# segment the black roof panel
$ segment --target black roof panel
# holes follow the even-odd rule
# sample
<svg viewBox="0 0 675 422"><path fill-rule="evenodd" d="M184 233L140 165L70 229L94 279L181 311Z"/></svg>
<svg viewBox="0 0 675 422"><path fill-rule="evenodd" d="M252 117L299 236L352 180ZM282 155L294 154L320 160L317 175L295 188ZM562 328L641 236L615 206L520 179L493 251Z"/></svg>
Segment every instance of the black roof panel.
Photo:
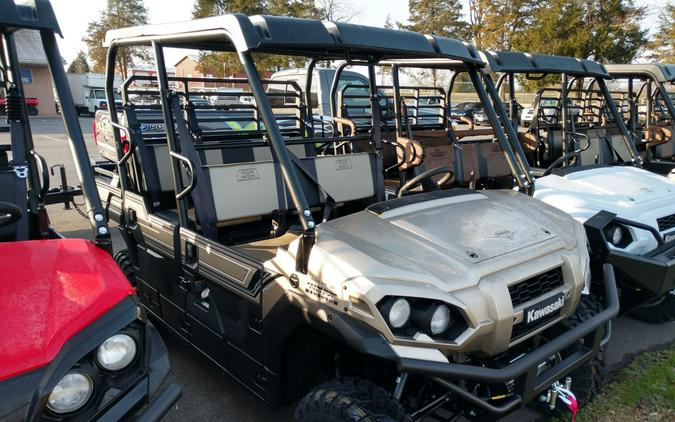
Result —
<svg viewBox="0 0 675 422"><path fill-rule="evenodd" d="M317 56L340 59L397 58L449 58L473 62L480 64L481 60L473 47L459 41L441 37L433 37L413 32L371 27L339 22L325 22L308 19L259 15L248 17L239 13L170 24L140 26L113 30L107 32L104 45L108 46L114 41L120 45L149 44L153 39L165 46L214 50L231 50L276 54Z"/></svg>
<svg viewBox="0 0 675 422"><path fill-rule="evenodd" d="M507 51L499 52L486 51L484 54L486 61L491 71L499 73L503 72L514 73L564 73L576 76L589 76L600 77L606 79L611 78L603 65L591 60L562 56L557 56Z"/></svg>

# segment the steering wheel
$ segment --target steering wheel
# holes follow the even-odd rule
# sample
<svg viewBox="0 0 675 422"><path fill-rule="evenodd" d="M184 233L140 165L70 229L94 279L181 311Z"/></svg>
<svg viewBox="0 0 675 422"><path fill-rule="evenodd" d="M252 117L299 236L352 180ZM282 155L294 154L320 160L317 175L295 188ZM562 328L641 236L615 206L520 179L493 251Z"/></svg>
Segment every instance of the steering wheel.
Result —
<svg viewBox="0 0 675 422"><path fill-rule="evenodd" d="M590 147L590 139L588 135L576 132L564 132L570 135L574 138L580 137L586 139L586 144L582 147L576 150L564 154L553 162L551 165L549 165L541 177L550 175L552 171L561 166L562 163L574 157L580 157L580 154L585 151Z"/></svg>
<svg viewBox="0 0 675 422"><path fill-rule="evenodd" d="M23 214L22 210L14 204L9 203L0 201L0 227L2 227L15 223L20 220Z"/></svg>
<svg viewBox="0 0 675 422"><path fill-rule="evenodd" d="M405 196L410 190L420 185L424 186L425 190L438 190L442 184L446 182L452 178L454 174L453 170L448 166L442 166L428 170L412 178L401 187L398 192L398 198ZM446 174L443 178L437 182L431 180L432 177L439 174Z"/></svg>

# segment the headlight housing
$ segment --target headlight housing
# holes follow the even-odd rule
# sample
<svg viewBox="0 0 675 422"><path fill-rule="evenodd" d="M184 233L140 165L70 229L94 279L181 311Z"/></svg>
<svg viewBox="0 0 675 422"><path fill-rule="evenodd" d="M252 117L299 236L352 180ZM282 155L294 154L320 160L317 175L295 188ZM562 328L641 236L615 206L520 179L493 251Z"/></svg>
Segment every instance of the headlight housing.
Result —
<svg viewBox="0 0 675 422"><path fill-rule="evenodd" d="M126 334L116 334L104 341L98 348L96 354L96 359L99 365L103 368L110 371L119 371L129 366L136 356L137 352L137 346L135 340L130 336Z"/></svg>
<svg viewBox="0 0 675 422"><path fill-rule="evenodd" d="M459 310L441 301L430 299L394 297L386 297L378 304L378 308L385 321L397 337L407 337L412 338L420 332L436 338L443 338L454 339L468 328L465 318Z"/></svg>
<svg viewBox="0 0 675 422"><path fill-rule="evenodd" d="M384 303L381 310L382 314L390 326L395 329L401 329L408 323L411 313L410 303L406 299L398 297L400 298L392 298Z"/></svg>
<svg viewBox="0 0 675 422"><path fill-rule="evenodd" d="M84 406L91 396L93 392L93 383L90 377L84 373L76 372L70 372L65 375L56 385L52 390L48 398L47 405L48 409L55 413L61 414L74 412Z"/></svg>
<svg viewBox="0 0 675 422"><path fill-rule="evenodd" d="M630 232L628 228L620 224L614 223L609 223L604 229L604 233L606 238L609 243L618 248L624 248L630 244L633 240Z"/></svg>

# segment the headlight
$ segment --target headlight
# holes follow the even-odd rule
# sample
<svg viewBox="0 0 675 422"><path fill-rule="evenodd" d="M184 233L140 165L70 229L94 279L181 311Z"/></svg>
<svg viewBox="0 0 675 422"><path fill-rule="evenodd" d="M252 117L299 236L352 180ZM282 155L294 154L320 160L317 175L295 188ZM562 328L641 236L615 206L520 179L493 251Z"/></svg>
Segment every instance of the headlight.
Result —
<svg viewBox="0 0 675 422"><path fill-rule="evenodd" d="M612 223L607 225L604 230L607 241L616 247L623 248L627 246L632 242L632 238L630 233L628 229L624 226L619 224Z"/></svg>
<svg viewBox="0 0 675 422"><path fill-rule="evenodd" d="M407 324L411 314L411 307L409 302L403 298L396 298L387 302L382 310L384 315L387 319L392 328L397 329L401 328Z"/></svg>
<svg viewBox="0 0 675 422"><path fill-rule="evenodd" d="M430 302L432 303L420 304L413 309L413 320L416 327L432 335L437 336L446 332L452 321L451 312L447 305L436 302Z"/></svg>
<svg viewBox="0 0 675 422"><path fill-rule="evenodd" d="M621 229L619 226L618 226L611 227L611 231L610 229L611 235L610 242L614 245L620 244L623 238L623 234Z"/></svg>
<svg viewBox="0 0 675 422"><path fill-rule="evenodd" d="M52 411L60 414L73 412L81 408L88 400L91 396L93 391L93 384L88 375L77 372L73 372L65 375L53 389L48 398L47 407Z"/></svg>
<svg viewBox="0 0 675 422"><path fill-rule="evenodd" d="M100 345L97 351L97 360L100 366L107 370L116 371L123 369L129 365L134 359L136 355L137 349L135 341L129 335L123 334L116 334L105 341Z"/></svg>
<svg viewBox="0 0 675 422"><path fill-rule="evenodd" d="M433 311L429 325L429 328L432 335L439 335L445 332L449 326L451 321L451 316L449 308L445 305L441 304L434 307L432 307Z"/></svg>

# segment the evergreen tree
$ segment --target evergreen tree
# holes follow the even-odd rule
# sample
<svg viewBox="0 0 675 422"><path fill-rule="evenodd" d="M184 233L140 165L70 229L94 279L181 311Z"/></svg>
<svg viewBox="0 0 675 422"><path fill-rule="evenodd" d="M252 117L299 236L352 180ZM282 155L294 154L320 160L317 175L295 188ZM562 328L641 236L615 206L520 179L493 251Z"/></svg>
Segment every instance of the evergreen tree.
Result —
<svg viewBox="0 0 675 422"><path fill-rule="evenodd" d="M67 73L88 73L90 70L89 65L87 61L87 56L84 51L80 50L77 54L75 58L70 64L67 69Z"/></svg>
<svg viewBox="0 0 675 422"><path fill-rule="evenodd" d="M519 44L525 32L532 24L532 15L540 3L535 0L475 0L478 5L477 10L482 12L481 16L483 20L480 30L482 30L481 39L481 48L493 50L497 51L502 50L511 50L515 44Z"/></svg>
<svg viewBox="0 0 675 422"><path fill-rule="evenodd" d="M83 39L87 46L89 56L93 62L93 71L102 73L105 69L107 54L107 49L101 45L107 31L118 28L146 24L148 12L142 0L107 0L107 7L100 12L99 20L90 22L87 29L87 34ZM126 79L128 70L138 60L147 62L150 58L147 48L142 47L126 48L119 48L117 55L117 67L122 76Z"/></svg>
<svg viewBox="0 0 675 422"><path fill-rule="evenodd" d="M675 63L675 3L668 3L661 12L659 19L659 24L651 42L648 46L650 53L648 56L651 60L662 63Z"/></svg>
<svg viewBox="0 0 675 422"><path fill-rule="evenodd" d="M462 18L462 6L460 0L409 0L409 25L398 24L401 28L426 34L443 36L453 38L465 39L469 32L469 25ZM437 78L437 71L433 68L431 75L433 85L436 86Z"/></svg>
<svg viewBox="0 0 675 422"><path fill-rule="evenodd" d="M197 0L193 9L193 17L198 18L233 13L242 13L247 15L264 14L283 16L321 19L322 10L315 6L314 0ZM227 76L240 74L243 70L235 53L229 52L218 52L202 51L200 55L199 69L202 73L217 76ZM255 55L256 67L262 72L279 70L284 68L304 65L304 59L297 60L286 56L266 55Z"/></svg>
<svg viewBox="0 0 675 422"><path fill-rule="evenodd" d="M647 41L646 32L639 25L645 14L645 8L635 6L633 0L590 0L583 3L573 0L545 0L534 10L532 24L514 41L513 48L520 50L593 59L602 62L631 62Z"/></svg>

